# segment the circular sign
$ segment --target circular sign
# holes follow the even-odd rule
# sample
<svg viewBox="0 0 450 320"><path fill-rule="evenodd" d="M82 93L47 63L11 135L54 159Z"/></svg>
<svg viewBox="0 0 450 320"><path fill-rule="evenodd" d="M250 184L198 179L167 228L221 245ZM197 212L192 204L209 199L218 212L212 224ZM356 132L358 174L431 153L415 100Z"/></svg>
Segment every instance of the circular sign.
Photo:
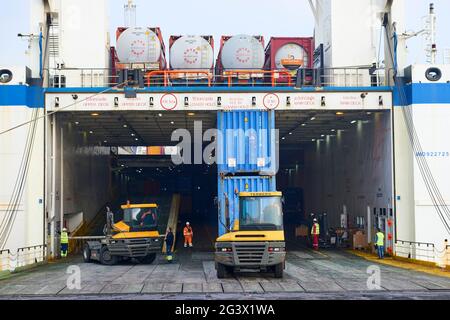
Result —
<svg viewBox="0 0 450 320"><path fill-rule="evenodd" d="M270 93L266 95L265 95L263 99L263 104L266 109L271 110L275 109L279 106L280 102L280 101L279 97L276 94Z"/></svg>
<svg viewBox="0 0 450 320"><path fill-rule="evenodd" d="M164 108L166 110L171 110L175 109L178 103L176 96L173 94L164 94L161 98L160 103L163 109Z"/></svg>

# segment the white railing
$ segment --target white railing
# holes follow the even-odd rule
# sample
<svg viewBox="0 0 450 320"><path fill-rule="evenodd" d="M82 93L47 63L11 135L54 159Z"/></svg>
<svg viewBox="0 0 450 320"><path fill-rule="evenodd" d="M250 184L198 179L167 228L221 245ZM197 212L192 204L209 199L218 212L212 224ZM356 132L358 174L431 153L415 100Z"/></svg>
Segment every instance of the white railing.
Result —
<svg viewBox="0 0 450 320"><path fill-rule="evenodd" d="M38 245L34 246L19 248L14 254L9 250L4 250L0 251L0 271L10 271L12 272L19 268L36 264L46 261L47 257L47 245Z"/></svg>

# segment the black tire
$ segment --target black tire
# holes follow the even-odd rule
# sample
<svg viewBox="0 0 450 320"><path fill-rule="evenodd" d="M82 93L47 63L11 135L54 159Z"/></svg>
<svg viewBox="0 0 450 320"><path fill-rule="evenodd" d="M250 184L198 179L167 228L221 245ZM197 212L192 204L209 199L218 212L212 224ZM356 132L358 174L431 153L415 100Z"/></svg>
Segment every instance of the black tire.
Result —
<svg viewBox="0 0 450 320"><path fill-rule="evenodd" d="M110 252L106 246L103 246L100 251L100 262L105 265L115 265L118 261L118 257L116 256L111 255Z"/></svg>
<svg viewBox="0 0 450 320"><path fill-rule="evenodd" d="M226 276L226 269L225 265L218 263L217 266L217 278L220 279L224 279Z"/></svg>
<svg viewBox="0 0 450 320"><path fill-rule="evenodd" d="M140 263L146 264L150 264L153 263L156 258L156 253L151 253L144 257L141 257L138 259Z"/></svg>
<svg viewBox="0 0 450 320"><path fill-rule="evenodd" d="M283 263L281 263L274 266L274 274L275 278L283 278Z"/></svg>
<svg viewBox="0 0 450 320"><path fill-rule="evenodd" d="M85 244L84 248L83 249L83 259L85 263L90 263L92 261L91 258L91 252L90 248L88 244Z"/></svg>

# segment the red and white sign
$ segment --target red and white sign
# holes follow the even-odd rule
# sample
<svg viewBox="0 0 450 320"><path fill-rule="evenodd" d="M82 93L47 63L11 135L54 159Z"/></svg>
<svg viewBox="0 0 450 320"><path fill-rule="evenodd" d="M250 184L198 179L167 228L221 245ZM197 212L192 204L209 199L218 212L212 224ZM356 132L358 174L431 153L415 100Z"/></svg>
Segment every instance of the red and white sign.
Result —
<svg viewBox="0 0 450 320"><path fill-rule="evenodd" d="M275 109L279 106L280 102L280 101L279 97L276 94L270 93L266 95L265 95L263 99L263 104L265 108L271 110Z"/></svg>
<svg viewBox="0 0 450 320"><path fill-rule="evenodd" d="M178 103L177 98L174 94L164 94L161 98L160 103L163 109L164 108L166 110L171 110L175 109Z"/></svg>

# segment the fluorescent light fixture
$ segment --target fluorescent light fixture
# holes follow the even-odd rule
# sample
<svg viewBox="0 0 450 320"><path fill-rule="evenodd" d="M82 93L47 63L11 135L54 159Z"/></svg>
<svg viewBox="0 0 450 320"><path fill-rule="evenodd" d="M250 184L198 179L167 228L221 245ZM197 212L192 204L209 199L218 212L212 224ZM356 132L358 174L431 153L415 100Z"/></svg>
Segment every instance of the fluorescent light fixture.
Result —
<svg viewBox="0 0 450 320"><path fill-rule="evenodd" d="M350 124L354 124L358 121L354 120L350 122L352 123Z"/></svg>
<svg viewBox="0 0 450 320"><path fill-rule="evenodd" d="M316 117L311 117L310 120L312 121L316 119Z"/></svg>
<svg viewBox="0 0 450 320"><path fill-rule="evenodd" d="M345 112L339 112L341 111L337 112L336 111L336 115L340 116L345 114L343 113Z"/></svg>

